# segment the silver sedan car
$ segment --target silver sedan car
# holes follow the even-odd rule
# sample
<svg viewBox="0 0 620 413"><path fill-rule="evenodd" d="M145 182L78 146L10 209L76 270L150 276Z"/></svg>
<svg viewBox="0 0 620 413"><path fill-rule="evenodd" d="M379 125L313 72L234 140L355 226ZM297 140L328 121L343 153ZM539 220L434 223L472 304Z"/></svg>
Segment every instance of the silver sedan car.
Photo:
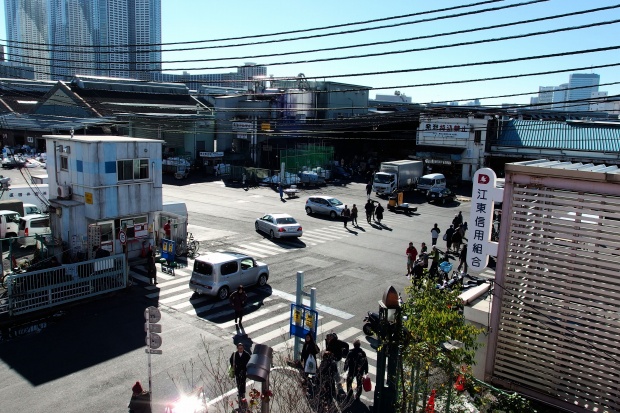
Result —
<svg viewBox="0 0 620 413"><path fill-rule="evenodd" d="M255 220L255 227L257 231L261 231L267 234L272 238L297 237L301 237L303 232L302 227L293 217L287 214L267 214Z"/></svg>

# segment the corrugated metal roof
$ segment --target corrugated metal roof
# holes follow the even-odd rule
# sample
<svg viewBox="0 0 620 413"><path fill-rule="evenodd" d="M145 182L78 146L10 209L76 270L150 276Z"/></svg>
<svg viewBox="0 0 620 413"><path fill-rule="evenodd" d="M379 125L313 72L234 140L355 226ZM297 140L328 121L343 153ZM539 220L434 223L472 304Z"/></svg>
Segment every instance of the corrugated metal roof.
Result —
<svg viewBox="0 0 620 413"><path fill-rule="evenodd" d="M550 161L546 159L540 159L538 160L534 160L510 163L506 165L512 165L532 167L540 168L559 169L590 172L597 172L605 174L620 174L620 168L615 165L596 164L588 163L587 164L579 163L556 161Z"/></svg>
<svg viewBox="0 0 620 413"><path fill-rule="evenodd" d="M558 122L554 121L538 121L512 120L501 124L502 130L497 146L502 146L530 148L558 149L582 151L605 152L620 152L620 122L617 127L592 124Z"/></svg>
<svg viewBox="0 0 620 413"><path fill-rule="evenodd" d="M0 126L5 129L14 130L36 131L47 132L52 132L56 130L65 130L67 131L71 129L80 130L86 127L90 127L108 125L116 123L113 119L107 118L75 118L55 116L41 116L10 113L0 115Z"/></svg>

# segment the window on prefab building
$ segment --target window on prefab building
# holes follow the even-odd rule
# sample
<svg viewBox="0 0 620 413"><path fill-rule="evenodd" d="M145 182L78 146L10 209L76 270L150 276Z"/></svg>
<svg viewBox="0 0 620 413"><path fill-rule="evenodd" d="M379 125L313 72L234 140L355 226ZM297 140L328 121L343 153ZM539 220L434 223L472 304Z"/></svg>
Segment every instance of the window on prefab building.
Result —
<svg viewBox="0 0 620 413"><path fill-rule="evenodd" d="M64 156L61 156L60 159L60 169L63 170L68 170L68 157Z"/></svg>
<svg viewBox="0 0 620 413"><path fill-rule="evenodd" d="M133 159L131 160L121 160L117 161L117 173L118 181L123 181L140 180L149 179L148 159Z"/></svg>
<svg viewBox="0 0 620 413"><path fill-rule="evenodd" d="M482 131L480 130L475 130L474 133L474 143L481 143Z"/></svg>

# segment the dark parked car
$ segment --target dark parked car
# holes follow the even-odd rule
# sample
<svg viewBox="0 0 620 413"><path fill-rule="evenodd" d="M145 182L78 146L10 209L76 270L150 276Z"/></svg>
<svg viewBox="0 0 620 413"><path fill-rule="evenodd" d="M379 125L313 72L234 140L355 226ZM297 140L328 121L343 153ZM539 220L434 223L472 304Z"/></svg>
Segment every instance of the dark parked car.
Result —
<svg viewBox="0 0 620 413"><path fill-rule="evenodd" d="M451 189L447 188L433 188L427 192L427 198L428 202L431 202L444 204L447 202L452 202L456 200L456 195Z"/></svg>
<svg viewBox="0 0 620 413"><path fill-rule="evenodd" d="M332 170L332 179L341 179L348 180L352 178L352 176L350 172L346 169L341 166L334 166Z"/></svg>

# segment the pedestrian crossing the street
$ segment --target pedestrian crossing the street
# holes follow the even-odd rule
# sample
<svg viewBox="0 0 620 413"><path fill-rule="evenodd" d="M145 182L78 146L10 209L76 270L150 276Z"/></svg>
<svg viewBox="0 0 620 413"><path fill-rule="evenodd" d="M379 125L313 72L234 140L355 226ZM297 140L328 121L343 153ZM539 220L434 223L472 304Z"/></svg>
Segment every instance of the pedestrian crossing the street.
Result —
<svg viewBox="0 0 620 413"><path fill-rule="evenodd" d="M242 326L237 326L234 320L234 311L228 300L219 301L214 298L194 295L188 288L193 262L190 261L188 267L176 269L175 276L158 272L158 285L143 285L147 298L158 299L159 305L164 305L192 316L196 316L209 321L216 327L240 340L248 341L253 344L265 344L273 348L274 353L285 358L291 357L295 339L289 336L292 295L272 289L269 296L263 289L254 288L247 290L248 298L245 306ZM351 344L355 339L359 339L367 355L369 363L369 374L373 382L376 375L376 362L377 358L374 338L367 337L363 332L361 318L359 328L346 325L346 320L351 319L353 315L318 304L319 313L317 342L323 351L326 333L336 333L339 339ZM132 267L130 274L135 280L148 284L150 280L145 276L146 272L143 266Z"/></svg>

